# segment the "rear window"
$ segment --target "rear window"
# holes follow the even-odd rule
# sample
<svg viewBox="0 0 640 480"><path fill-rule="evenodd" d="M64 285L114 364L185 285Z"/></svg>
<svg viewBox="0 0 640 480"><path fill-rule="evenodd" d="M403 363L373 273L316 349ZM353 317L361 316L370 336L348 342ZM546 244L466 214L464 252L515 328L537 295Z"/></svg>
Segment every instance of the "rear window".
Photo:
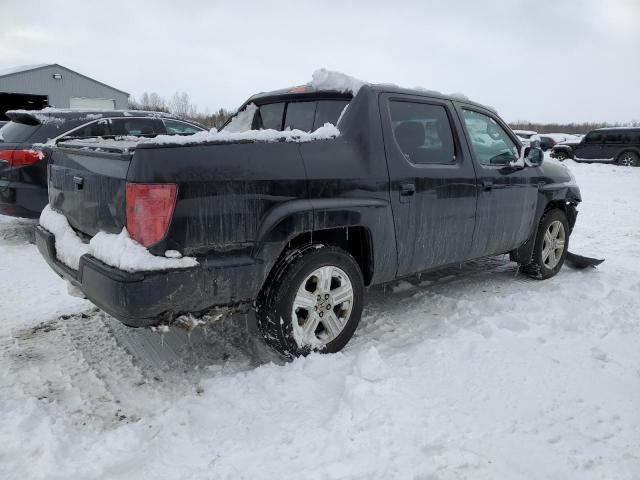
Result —
<svg viewBox="0 0 640 480"><path fill-rule="evenodd" d="M326 123L330 123L336 125L344 108L349 104L349 100L324 100L318 101L314 124L314 130L321 127Z"/></svg>
<svg viewBox="0 0 640 480"><path fill-rule="evenodd" d="M307 101L305 102L292 102L288 103L286 111L285 123L284 128L296 129L308 132L312 131L314 123L316 107L316 101Z"/></svg>
<svg viewBox="0 0 640 480"><path fill-rule="evenodd" d="M41 128L41 125L29 125L13 122L9 122L0 129L0 141L3 141L7 143L22 143L28 141L33 135L37 131Z"/></svg>
<svg viewBox="0 0 640 480"><path fill-rule="evenodd" d="M280 131L284 129L298 129L308 132L313 131L321 127L326 123L336 125L346 106L351 102L349 98L343 99L327 99L292 101L283 101L253 106L255 114L249 110L253 103L233 118L238 121L241 116L247 113L251 113L250 124L252 130L271 129ZM233 120L223 128L229 131L243 131L248 129L249 122L240 123ZM241 129L237 130L238 125Z"/></svg>
<svg viewBox="0 0 640 480"><path fill-rule="evenodd" d="M281 130L285 105L284 101L276 103L266 104L259 107L256 117L255 129L268 129Z"/></svg>

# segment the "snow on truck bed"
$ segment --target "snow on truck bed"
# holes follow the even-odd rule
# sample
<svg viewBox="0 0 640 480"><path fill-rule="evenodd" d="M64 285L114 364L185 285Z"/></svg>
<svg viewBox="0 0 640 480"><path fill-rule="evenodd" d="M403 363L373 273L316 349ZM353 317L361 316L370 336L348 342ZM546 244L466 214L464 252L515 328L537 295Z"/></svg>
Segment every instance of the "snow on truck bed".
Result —
<svg viewBox="0 0 640 480"><path fill-rule="evenodd" d="M393 289L371 288L357 334L344 352L283 362L247 330L244 316L222 321L190 333L174 328L162 336L144 329L130 329L94 309L90 303L66 294L66 285L47 266L32 243L35 222L0 216L0 292L0 478L69 479L196 479L334 479L543 480L636 480L640 471L640 225L640 168L566 162L578 180L584 199L571 241L571 251L607 258L599 268L580 271L564 267L556 277L542 282L519 276L505 257L488 259L401 282Z"/></svg>

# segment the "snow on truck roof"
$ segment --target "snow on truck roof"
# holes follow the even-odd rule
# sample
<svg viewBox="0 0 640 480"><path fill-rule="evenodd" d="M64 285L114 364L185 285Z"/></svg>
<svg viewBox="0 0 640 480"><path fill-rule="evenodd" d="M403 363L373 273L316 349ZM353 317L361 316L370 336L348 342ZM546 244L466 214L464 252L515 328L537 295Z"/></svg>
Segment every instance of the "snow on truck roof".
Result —
<svg viewBox="0 0 640 480"><path fill-rule="evenodd" d="M420 86L412 88L408 88L389 83L371 83L342 73L321 68L313 72L311 81L306 84L272 91L258 93L254 95L239 108L242 109L248 104L255 100L267 97L298 94L324 92L334 92L344 94L350 94L355 96L362 87L367 86L378 91L405 93L417 95L424 95L472 103L494 111L495 109L489 106L480 104L470 100L464 93L453 93L447 94Z"/></svg>
<svg viewBox="0 0 640 480"><path fill-rule="evenodd" d="M173 115L168 113L151 111L125 110L106 110L94 109L88 110L62 109L49 107L39 110L9 110L5 114L10 120L22 123L37 124L65 123L67 121L95 120L104 116L113 117L128 117L132 116L158 118L177 118Z"/></svg>

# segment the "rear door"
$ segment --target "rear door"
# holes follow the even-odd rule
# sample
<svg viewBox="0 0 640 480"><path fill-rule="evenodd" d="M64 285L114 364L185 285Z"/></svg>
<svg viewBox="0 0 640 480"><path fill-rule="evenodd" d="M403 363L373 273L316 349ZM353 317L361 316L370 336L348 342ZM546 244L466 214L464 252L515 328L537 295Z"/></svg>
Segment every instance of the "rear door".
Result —
<svg viewBox="0 0 640 480"><path fill-rule="evenodd" d="M539 172L539 167L518 168L510 167L509 163L519 158L519 146L509 128L492 112L476 107L457 104L459 115L464 123L469 146L473 154L476 167L478 184L478 195L476 225L471 253L472 258L505 253L519 246L526 241L532 229L536 211L538 187L536 178Z"/></svg>
<svg viewBox="0 0 640 480"><path fill-rule="evenodd" d="M391 198L397 242L398 260L398 277L440 266L464 261L469 258L474 229L476 209L476 180L474 168L466 147L461 142L458 134L460 126L449 101L399 94L381 94L379 101L387 161L390 179Z"/></svg>

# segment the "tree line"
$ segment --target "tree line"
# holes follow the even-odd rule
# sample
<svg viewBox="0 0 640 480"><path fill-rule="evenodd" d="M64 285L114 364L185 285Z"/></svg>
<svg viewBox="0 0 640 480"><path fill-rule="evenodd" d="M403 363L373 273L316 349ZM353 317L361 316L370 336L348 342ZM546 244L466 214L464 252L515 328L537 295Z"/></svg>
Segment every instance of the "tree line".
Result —
<svg viewBox="0 0 640 480"><path fill-rule="evenodd" d="M234 112L222 108L212 113L207 109L203 112L199 111L196 105L191 102L189 95L185 92L177 92L168 100L155 92L145 92L137 99L131 96L129 99L129 109L136 110L154 111L170 113L180 118L196 122L208 128L220 128Z"/></svg>
<svg viewBox="0 0 640 480"><path fill-rule="evenodd" d="M539 133L554 133L585 134L594 129L608 127L640 127L640 121L634 121L623 123L591 122L575 123L539 123L527 121L517 121L508 123L513 130L528 130L535 131Z"/></svg>

